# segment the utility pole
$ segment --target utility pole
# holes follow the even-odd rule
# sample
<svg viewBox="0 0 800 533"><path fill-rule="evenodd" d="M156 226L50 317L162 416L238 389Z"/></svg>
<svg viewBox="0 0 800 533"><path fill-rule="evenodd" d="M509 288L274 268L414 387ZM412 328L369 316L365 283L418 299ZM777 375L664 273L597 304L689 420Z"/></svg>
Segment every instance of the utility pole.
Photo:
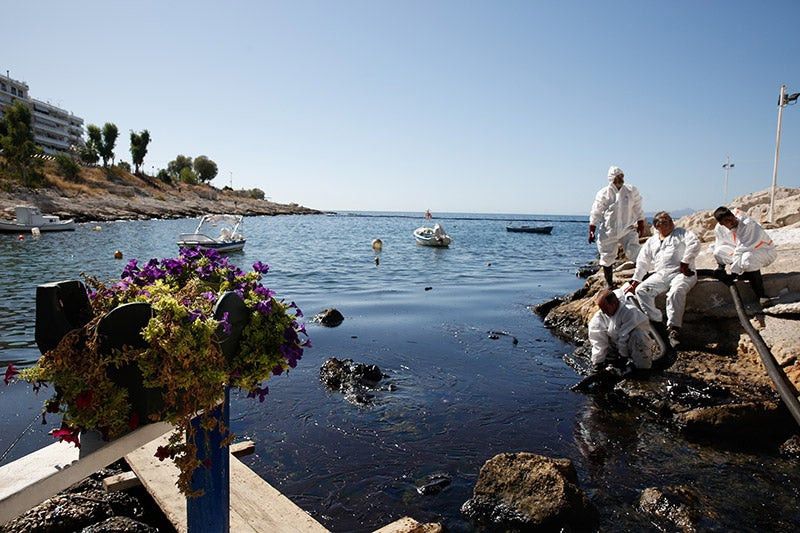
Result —
<svg viewBox="0 0 800 533"><path fill-rule="evenodd" d="M777 180L777 174L781 134L782 118L782 114L783 108L791 102L797 103L796 102L800 93L795 93L789 96L786 95L786 85L781 85L779 101L778 108L779 106L777 128L776 147L775 152L773 176L769 214L769 222L774 224L774 208Z"/></svg>
<svg viewBox="0 0 800 533"><path fill-rule="evenodd" d="M730 157L726 155L726 163L722 165L725 172L723 204L721 205L727 206L728 181L729 170L734 167L734 163L730 163Z"/></svg>

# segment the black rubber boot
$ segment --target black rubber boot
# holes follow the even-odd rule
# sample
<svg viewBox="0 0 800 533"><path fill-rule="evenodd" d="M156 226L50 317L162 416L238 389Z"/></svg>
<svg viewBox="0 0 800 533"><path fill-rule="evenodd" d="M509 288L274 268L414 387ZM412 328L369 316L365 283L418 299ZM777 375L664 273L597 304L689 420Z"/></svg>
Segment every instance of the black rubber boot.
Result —
<svg viewBox="0 0 800 533"><path fill-rule="evenodd" d="M750 282L752 288L757 298L761 299L766 297L765 291L763 283L763 278L760 269L756 271L746 272L742 275L746 280Z"/></svg>
<svg viewBox="0 0 800 533"><path fill-rule="evenodd" d="M612 266L603 266L603 272L606 283L606 287L610 290L614 288L613 279L613 270Z"/></svg>

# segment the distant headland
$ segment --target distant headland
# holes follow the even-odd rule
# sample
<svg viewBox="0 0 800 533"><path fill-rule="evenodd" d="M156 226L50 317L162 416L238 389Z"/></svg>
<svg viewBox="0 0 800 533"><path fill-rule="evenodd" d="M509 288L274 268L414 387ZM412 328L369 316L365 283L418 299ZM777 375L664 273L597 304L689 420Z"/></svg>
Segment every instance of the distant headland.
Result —
<svg viewBox="0 0 800 533"><path fill-rule="evenodd" d="M227 187L221 190L206 184L195 185L184 183L170 185L143 174L135 175L119 167L82 168L78 179L66 180L46 165L44 169L44 183L36 188L25 187L0 175L0 218L14 219L14 205L30 205L39 207L43 213L74 219L79 222L120 220L167 219L193 217L209 213L229 213L249 216L295 214L319 214L323 212L293 203L281 204L265 200L259 190L234 190Z"/></svg>

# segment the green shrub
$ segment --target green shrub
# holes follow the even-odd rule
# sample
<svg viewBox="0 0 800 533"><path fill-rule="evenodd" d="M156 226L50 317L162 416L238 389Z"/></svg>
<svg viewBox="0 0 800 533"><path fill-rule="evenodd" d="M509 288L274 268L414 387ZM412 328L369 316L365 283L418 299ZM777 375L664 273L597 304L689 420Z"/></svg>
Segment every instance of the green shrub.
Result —
<svg viewBox="0 0 800 533"><path fill-rule="evenodd" d="M61 153L56 155L55 158L56 165L61 175L66 179L70 181L77 181L81 168L79 164L69 155Z"/></svg>

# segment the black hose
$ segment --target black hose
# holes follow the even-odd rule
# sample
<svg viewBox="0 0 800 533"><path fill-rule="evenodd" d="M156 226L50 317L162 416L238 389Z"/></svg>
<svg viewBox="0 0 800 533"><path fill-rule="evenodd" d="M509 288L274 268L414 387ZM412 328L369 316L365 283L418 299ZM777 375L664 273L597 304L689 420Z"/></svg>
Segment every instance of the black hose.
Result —
<svg viewBox="0 0 800 533"><path fill-rule="evenodd" d="M752 326L746 313L736 283L731 283L729 287L741 324L750 337L769 375L776 387L781 398L797 423L800 425L800 402L796 396L797 392L795 388L776 361L769 348L757 330Z"/></svg>

